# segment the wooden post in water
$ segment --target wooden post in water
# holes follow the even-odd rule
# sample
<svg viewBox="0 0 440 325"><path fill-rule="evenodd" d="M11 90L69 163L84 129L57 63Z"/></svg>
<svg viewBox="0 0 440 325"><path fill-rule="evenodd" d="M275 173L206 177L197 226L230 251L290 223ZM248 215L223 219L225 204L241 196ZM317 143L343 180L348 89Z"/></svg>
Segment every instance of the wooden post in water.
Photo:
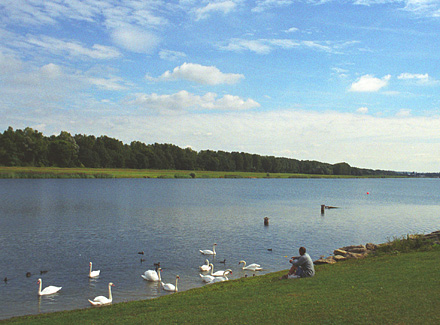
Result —
<svg viewBox="0 0 440 325"><path fill-rule="evenodd" d="M269 225L269 218L268 217L264 217L264 225L267 226Z"/></svg>
<svg viewBox="0 0 440 325"><path fill-rule="evenodd" d="M321 214L324 215L325 211L325 205L321 205Z"/></svg>

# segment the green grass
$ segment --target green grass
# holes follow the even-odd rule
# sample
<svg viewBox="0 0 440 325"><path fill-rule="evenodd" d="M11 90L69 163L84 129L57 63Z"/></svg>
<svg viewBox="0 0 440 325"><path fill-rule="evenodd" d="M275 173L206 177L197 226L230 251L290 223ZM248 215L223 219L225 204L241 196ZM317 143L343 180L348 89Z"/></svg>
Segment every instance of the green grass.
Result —
<svg viewBox="0 0 440 325"><path fill-rule="evenodd" d="M316 267L316 275L312 278L289 280L278 280L279 276L285 272L278 272L261 276L244 278L206 286L171 295L149 300L115 304L107 307L94 308L15 318L5 321L5 323L50 324L70 324L77 323L86 324L171 324L180 323L249 324L264 323L289 324L296 323L319 324L431 324L440 323L440 314L437 309L440 304L440 250L438 246L428 251L376 256L357 260L350 260L332 265L320 265Z"/></svg>
<svg viewBox="0 0 440 325"><path fill-rule="evenodd" d="M142 169L123 169L101 168L68 168L46 167L4 167L0 166L0 178L352 178L355 176L331 175L319 175L288 173L263 173L245 172L203 171L162 170ZM383 176L374 176L378 178Z"/></svg>

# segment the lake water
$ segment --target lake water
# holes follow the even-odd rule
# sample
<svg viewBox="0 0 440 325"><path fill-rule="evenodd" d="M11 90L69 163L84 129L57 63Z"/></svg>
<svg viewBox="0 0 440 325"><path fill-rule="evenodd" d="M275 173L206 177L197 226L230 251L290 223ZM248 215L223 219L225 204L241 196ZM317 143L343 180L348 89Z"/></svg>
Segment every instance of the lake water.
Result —
<svg viewBox="0 0 440 325"><path fill-rule="evenodd" d="M0 318L89 307L88 300L100 295L108 295L108 282L114 282L113 302L147 299L169 294L160 289L157 284L144 281L140 276L144 271L154 268L153 263L161 262L163 282L174 282L176 274L180 274L179 291L206 285L200 280L198 268L207 258L199 253L199 249L212 249L213 243L217 243L217 257L211 258L216 270L228 268L233 270L232 279L242 277L246 274L237 263L243 258L247 263L260 263L264 269L259 275L289 268L287 256L296 255L300 246L305 246L314 260L332 253L334 249L351 244L381 243L393 238L414 233L428 233L440 229L440 179L158 179L0 180L0 279L7 277L9 281L0 283ZM37 297L37 281L41 276L44 287L49 285L62 286L62 291L52 296ZM89 280L88 274L90 260L102 273L97 279ZM340 208L327 210L321 215L321 203ZM263 224L264 217L269 217L269 227ZM226 258L226 264L218 263Z"/></svg>

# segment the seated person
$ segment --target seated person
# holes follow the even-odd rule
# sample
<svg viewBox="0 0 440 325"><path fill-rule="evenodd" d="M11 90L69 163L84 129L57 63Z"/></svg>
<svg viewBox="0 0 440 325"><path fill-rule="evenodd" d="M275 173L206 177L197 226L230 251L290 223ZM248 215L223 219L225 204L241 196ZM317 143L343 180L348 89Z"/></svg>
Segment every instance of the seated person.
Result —
<svg viewBox="0 0 440 325"><path fill-rule="evenodd" d="M306 252L305 247L300 247L299 252L300 256L298 257L293 256L289 262L293 264L288 273L279 279L288 279L306 277L311 277L315 275L314 265L312 260L310 256Z"/></svg>

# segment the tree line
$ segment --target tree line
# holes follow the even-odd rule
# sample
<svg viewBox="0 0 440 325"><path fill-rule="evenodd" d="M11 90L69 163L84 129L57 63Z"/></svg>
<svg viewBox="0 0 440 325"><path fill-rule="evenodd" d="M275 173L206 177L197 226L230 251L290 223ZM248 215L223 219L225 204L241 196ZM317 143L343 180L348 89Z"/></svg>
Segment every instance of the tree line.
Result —
<svg viewBox="0 0 440 325"><path fill-rule="evenodd" d="M295 159L260 155L241 152L232 152L204 150L198 152L188 148L181 148L172 144L147 144L137 141L126 144L119 140L104 135L97 137L90 135L77 134L73 136L66 131L62 131L59 135L47 137L40 132L28 127L23 130L10 127L0 135L0 165L5 166L67 167L110 168L194 170L213 171L244 172L286 173L320 174L325 175L353 175L357 176L376 175L396 175L396 172L379 170L364 169L353 167L346 163L331 164L308 160L302 161Z"/></svg>

